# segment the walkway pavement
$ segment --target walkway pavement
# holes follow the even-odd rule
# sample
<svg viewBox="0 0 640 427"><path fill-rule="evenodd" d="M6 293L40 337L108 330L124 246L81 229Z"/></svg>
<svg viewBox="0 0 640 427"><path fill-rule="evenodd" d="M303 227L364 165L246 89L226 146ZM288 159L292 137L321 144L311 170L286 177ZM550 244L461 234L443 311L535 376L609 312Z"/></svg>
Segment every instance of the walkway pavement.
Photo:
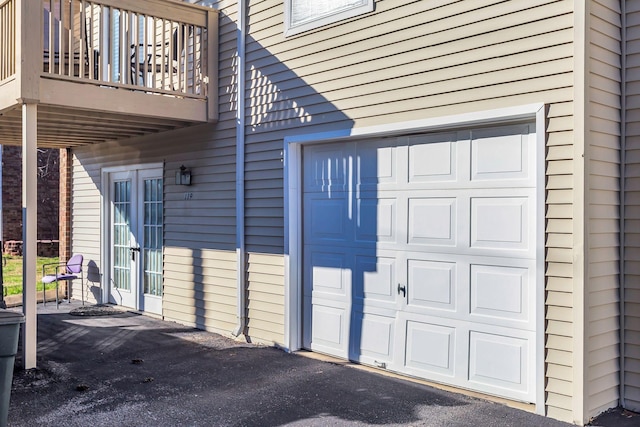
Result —
<svg viewBox="0 0 640 427"><path fill-rule="evenodd" d="M77 304L63 303L57 311L54 304L38 307L38 369L15 371L9 416L9 426L158 426L358 426L381 425L406 426L568 426L563 423L488 401L435 389L427 386L358 369L342 363L330 363L292 354L272 348L236 342L217 335L127 312L97 316L80 316L68 314ZM640 418L634 418L628 426L637 425Z"/></svg>

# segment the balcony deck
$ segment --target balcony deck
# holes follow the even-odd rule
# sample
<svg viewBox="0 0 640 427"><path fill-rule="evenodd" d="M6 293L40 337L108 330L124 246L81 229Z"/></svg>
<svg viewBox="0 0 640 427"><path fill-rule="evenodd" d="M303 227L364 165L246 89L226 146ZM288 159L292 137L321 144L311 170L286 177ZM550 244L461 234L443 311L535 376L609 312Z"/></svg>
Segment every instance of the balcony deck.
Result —
<svg viewBox="0 0 640 427"><path fill-rule="evenodd" d="M160 132L217 120L217 47L218 23L216 10L170 0L0 0L0 144L21 144L23 104L37 104L37 146L50 147L69 147ZM40 28L40 37L34 37L34 28Z"/></svg>

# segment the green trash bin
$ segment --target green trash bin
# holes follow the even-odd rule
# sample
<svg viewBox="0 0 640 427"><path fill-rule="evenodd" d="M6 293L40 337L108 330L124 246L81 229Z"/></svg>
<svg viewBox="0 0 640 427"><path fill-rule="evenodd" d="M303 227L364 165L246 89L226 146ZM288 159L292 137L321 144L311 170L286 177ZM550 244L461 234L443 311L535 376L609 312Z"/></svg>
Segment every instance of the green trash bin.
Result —
<svg viewBox="0 0 640 427"><path fill-rule="evenodd" d="M0 309L0 427L6 427L8 422L8 413L12 382L15 357L17 350L20 325L25 321L24 316L20 313L13 312Z"/></svg>

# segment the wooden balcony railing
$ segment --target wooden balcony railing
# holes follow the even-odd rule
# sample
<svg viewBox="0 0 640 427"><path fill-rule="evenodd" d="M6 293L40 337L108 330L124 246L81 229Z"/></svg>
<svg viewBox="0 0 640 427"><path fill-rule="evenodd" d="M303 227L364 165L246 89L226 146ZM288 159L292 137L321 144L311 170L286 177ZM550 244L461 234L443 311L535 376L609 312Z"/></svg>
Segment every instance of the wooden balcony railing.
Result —
<svg viewBox="0 0 640 427"><path fill-rule="evenodd" d="M114 88L206 102L216 90L209 91L209 80L217 68L216 47L211 44L217 42L217 16L213 10L178 1L162 0L0 0L0 84L15 76L22 80L20 98L30 99L27 81L33 81L37 78L89 84L101 88ZM36 37L35 28L39 28L40 36Z"/></svg>
<svg viewBox="0 0 640 427"><path fill-rule="evenodd" d="M0 82L1 82L14 75L16 71L16 37L15 0L0 0Z"/></svg>

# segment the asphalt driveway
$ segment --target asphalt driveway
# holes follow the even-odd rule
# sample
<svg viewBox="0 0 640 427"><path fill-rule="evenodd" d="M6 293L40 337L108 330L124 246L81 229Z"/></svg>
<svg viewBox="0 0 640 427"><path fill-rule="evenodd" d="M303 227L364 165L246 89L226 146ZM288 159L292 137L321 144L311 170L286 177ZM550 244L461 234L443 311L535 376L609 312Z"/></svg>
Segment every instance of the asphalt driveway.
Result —
<svg viewBox="0 0 640 427"><path fill-rule="evenodd" d="M9 415L9 426L327 426L404 425L419 426L568 426L566 424L496 403L443 391L419 384L353 368L341 363L329 363L267 347L235 342L218 335L127 312L97 316L78 316L67 313L75 304L62 304L58 311L53 303L39 309L39 368L15 371Z"/></svg>

